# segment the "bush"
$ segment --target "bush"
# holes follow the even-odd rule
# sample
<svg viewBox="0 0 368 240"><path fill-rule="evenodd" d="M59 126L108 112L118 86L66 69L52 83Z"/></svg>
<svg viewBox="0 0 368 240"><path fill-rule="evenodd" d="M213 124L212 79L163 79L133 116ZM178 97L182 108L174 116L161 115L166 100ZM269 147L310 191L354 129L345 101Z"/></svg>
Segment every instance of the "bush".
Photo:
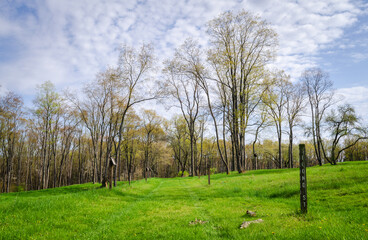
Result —
<svg viewBox="0 0 368 240"><path fill-rule="evenodd" d="M213 167L215 168L210 168L210 170L211 174L215 174L217 172L217 168Z"/></svg>
<svg viewBox="0 0 368 240"><path fill-rule="evenodd" d="M179 177L188 177L189 175L190 174L186 171L185 170L183 175L182 171L179 171L178 176Z"/></svg>
<svg viewBox="0 0 368 240"><path fill-rule="evenodd" d="M17 186L16 188L16 192L23 192L24 191L24 187L20 185L21 186Z"/></svg>

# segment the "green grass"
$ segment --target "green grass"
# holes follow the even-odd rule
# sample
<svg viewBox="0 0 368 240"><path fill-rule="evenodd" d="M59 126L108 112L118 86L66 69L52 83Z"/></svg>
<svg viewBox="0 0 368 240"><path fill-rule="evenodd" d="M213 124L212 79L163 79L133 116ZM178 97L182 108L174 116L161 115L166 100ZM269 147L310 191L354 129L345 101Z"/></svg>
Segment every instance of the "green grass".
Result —
<svg viewBox="0 0 368 240"><path fill-rule="evenodd" d="M307 169L308 187L308 215L302 215L299 211L299 169L249 171L244 174L217 174L212 177L211 186L207 186L207 177L196 178L152 179L133 182L131 186L124 182L119 183L117 187L112 190L98 188L98 185L86 184L46 190L5 194L0 195L0 239L225 239L368 239L368 162L350 162L334 166L312 167ZM251 225L245 229L238 229L243 221L262 218L265 222ZM204 224L190 225L189 222L197 219L209 222ZM257 217L251 217L246 215L246 210L256 211Z"/></svg>

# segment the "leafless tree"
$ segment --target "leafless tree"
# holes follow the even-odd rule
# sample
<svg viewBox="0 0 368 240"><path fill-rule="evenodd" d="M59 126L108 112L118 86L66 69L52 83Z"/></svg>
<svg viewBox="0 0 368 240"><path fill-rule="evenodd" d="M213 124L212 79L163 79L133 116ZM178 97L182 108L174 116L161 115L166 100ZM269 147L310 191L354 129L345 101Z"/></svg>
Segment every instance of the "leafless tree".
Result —
<svg viewBox="0 0 368 240"><path fill-rule="evenodd" d="M208 23L208 32L212 46L209 52L209 60L215 75L214 80L220 84L222 89L229 89L230 96L228 96L229 106L229 121L233 151L233 156L235 157L238 171L241 172L245 161L245 151L244 147L245 139L245 133L250 116L254 113L255 107L259 102L259 88L261 79L264 77L265 65L273 58L274 48L277 44L276 34L266 22L248 12L242 11L236 14L232 12L226 12Z"/></svg>
<svg viewBox="0 0 368 240"><path fill-rule="evenodd" d="M322 165L323 153L323 144L321 130L324 116L326 112L334 103L333 99L334 93L332 88L333 84L329 77L327 73L318 68L312 68L304 71L301 76L301 79L306 90L309 102L311 113L311 131L314 148L315 152L319 165Z"/></svg>
<svg viewBox="0 0 368 240"><path fill-rule="evenodd" d="M268 112L272 119L276 129L278 141L278 162L279 168L283 168L282 145L282 136L283 132L282 128L282 124L285 119L285 115L287 102L287 92L290 84L289 80L289 76L282 71L279 71L273 74L272 79L267 89L267 93L264 98L264 102L268 108Z"/></svg>
<svg viewBox="0 0 368 240"><path fill-rule="evenodd" d="M142 114L141 140L143 144L143 150L144 154L143 161L143 176L147 182L148 175L151 171L152 167L154 164L154 160L155 156L153 146L154 148L154 143L159 141L163 139L164 135L163 129L162 129L161 125L163 121L161 117L157 115L155 111L151 110L144 110Z"/></svg>
<svg viewBox="0 0 368 240"><path fill-rule="evenodd" d="M123 44L122 48L121 46L118 68L118 75L121 86L119 93L118 91L119 101L119 107L121 108L121 112L118 126L116 134L117 138L115 155L115 159L119 159L119 152L121 145L124 123L127 112L135 105L142 102L155 99L158 97L157 92L151 92L147 87L151 76L150 74L154 67L154 60L153 47L148 44L143 44L138 50Z"/></svg>
<svg viewBox="0 0 368 240"><path fill-rule="evenodd" d="M13 173L14 160L16 157L16 148L19 143L22 144L19 140L21 140L20 132L21 118L23 114L22 110L23 102L21 97L12 92L8 92L5 96L1 97L0 102L0 141L0 150L4 159L2 171L3 177L3 192L9 192L11 184Z"/></svg>
<svg viewBox="0 0 368 240"><path fill-rule="evenodd" d="M335 166L340 156L343 152L356 144L361 140L368 139L368 135L367 130L362 127L357 116L353 107L348 104L344 105L338 106L337 113L334 109L327 115L326 120L327 123L331 132L332 139L330 156L328 157L325 150L323 148L324 159ZM348 144L338 149L339 142L345 138L349 138Z"/></svg>
<svg viewBox="0 0 368 240"><path fill-rule="evenodd" d="M291 84L287 90L286 95L286 111L288 127L289 143L288 161L290 169L291 168L293 168L293 143L294 135L293 130L295 126L301 122L301 114L303 111L306 105L305 104L305 88L299 83L295 83L297 84Z"/></svg>
<svg viewBox="0 0 368 240"><path fill-rule="evenodd" d="M189 132L191 157L190 156L191 170L191 175L194 176L195 174L195 147L196 149L195 140L195 130L200 110L200 105L202 100L201 95L201 88L198 81L196 81L196 77L192 74L188 74L187 69L185 57L182 52L186 53L187 47L188 47L185 43L182 47L183 50L177 49L174 58L169 60L165 61L164 73L167 79L166 84L167 82L166 88L169 95L177 101L179 108L185 120L188 127Z"/></svg>
<svg viewBox="0 0 368 240"><path fill-rule="evenodd" d="M48 188L51 157L52 159L52 152L53 142L56 141L57 133L59 126L59 121L61 113L61 99L60 94L56 93L54 85L49 81L48 81L38 87L38 94L35 99L34 102L35 107L34 114L37 120L39 134L41 142L42 155L42 170L40 176L40 180L41 184L38 186L44 189Z"/></svg>

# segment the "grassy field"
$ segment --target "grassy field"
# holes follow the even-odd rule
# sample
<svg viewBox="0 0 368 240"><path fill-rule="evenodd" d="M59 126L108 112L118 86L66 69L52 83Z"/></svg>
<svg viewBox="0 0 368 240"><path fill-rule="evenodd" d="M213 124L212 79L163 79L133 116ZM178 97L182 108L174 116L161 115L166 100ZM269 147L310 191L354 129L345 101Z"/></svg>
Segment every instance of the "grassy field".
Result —
<svg viewBox="0 0 368 240"><path fill-rule="evenodd" d="M211 180L212 185L208 186L206 177L196 178L150 179L147 184L144 180L133 182L131 186L121 181L116 188L112 190L98 188L98 185L86 184L46 190L6 194L0 195L0 239L368 239L368 162L350 162L334 166L312 167L307 169L309 206L307 215L299 214L299 169L249 171L244 174L215 174ZM242 222L262 218L263 223L251 224L247 229L238 229ZM196 219L209 222L202 224L192 225L188 223ZM257 217L252 217L246 215L246 210L256 211Z"/></svg>

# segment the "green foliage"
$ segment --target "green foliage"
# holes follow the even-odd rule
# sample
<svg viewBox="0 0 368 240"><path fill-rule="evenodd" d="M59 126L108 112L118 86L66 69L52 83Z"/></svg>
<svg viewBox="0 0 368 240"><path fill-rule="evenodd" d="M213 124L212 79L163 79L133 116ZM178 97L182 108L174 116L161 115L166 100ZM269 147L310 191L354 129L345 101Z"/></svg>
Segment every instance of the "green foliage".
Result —
<svg viewBox="0 0 368 240"><path fill-rule="evenodd" d="M358 143L350 148L349 148L344 152L345 158L344 160L347 161L351 161L368 160L368 141L366 140L365 140L358 142ZM350 143L351 142L350 139L348 139L344 141L344 145L346 145Z"/></svg>
<svg viewBox="0 0 368 240"><path fill-rule="evenodd" d="M22 185L16 187L16 192L23 192L24 190L24 186L20 186Z"/></svg>
<svg viewBox="0 0 368 240"><path fill-rule="evenodd" d="M360 127L358 123L358 118L353 107L348 104L338 106L337 114L333 109L326 119L327 123L332 132L332 137L330 149L330 156L327 160L332 164L336 164L336 162L339 158L340 154L345 150L355 145L358 141L362 139L366 139L366 133L363 128ZM351 141L342 149L340 149L339 144L340 140L348 138Z"/></svg>
<svg viewBox="0 0 368 240"><path fill-rule="evenodd" d="M45 190L5 194L0 195L0 239L368 239L368 233L368 162L348 162L336 166L328 165L307 168L308 186L308 215L299 214L299 169L258 170L240 174L234 172L229 175L217 174L211 176L211 185L208 186L206 178L182 178L166 179L152 178L147 184L144 180L132 182L131 186L124 182L119 182L117 187L111 190L102 188L97 184L85 184ZM263 219L264 223L254 224L245 229L239 229L240 224L244 221L254 220L259 218ZM190 226L189 222L196 219L209 222ZM246 214L247 210L256 212L256 218Z"/></svg>
<svg viewBox="0 0 368 240"><path fill-rule="evenodd" d="M180 170L177 176L180 177L188 177L189 175L190 174L186 171L184 171L184 173L181 171Z"/></svg>
<svg viewBox="0 0 368 240"><path fill-rule="evenodd" d="M214 168L210 168L211 175L212 174L218 173L217 172L217 168L213 167Z"/></svg>

